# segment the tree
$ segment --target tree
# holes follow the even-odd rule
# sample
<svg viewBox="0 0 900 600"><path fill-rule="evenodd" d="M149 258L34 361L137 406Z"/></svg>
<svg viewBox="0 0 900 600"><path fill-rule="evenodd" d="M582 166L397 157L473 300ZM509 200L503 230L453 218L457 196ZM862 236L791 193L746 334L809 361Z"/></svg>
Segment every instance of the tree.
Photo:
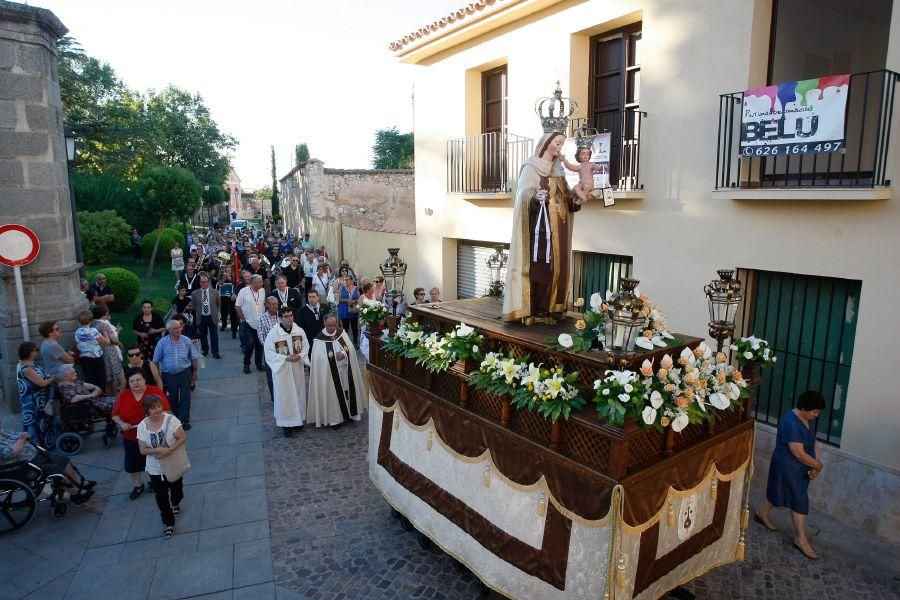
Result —
<svg viewBox="0 0 900 600"><path fill-rule="evenodd" d="M414 167L414 141L412 132L401 134L395 126L389 129L383 129L376 131L375 143L373 147L373 166L377 169L401 169Z"/></svg>
<svg viewBox="0 0 900 600"><path fill-rule="evenodd" d="M308 147L306 143L302 143L295 146L295 166L299 166L300 164L305 162L309 160L310 156Z"/></svg>
<svg viewBox="0 0 900 600"><path fill-rule="evenodd" d="M147 278L152 278L155 259L163 229L167 223L174 219L195 213L200 206L203 189L198 179L189 170L179 167L157 166L147 170L140 182L140 191L146 208L157 216L159 220L157 240L152 250L148 266Z"/></svg>
<svg viewBox="0 0 900 600"><path fill-rule="evenodd" d="M280 215L277 186L277 175L275 155L274 146L271 146L271 173L272 177L271 196L271 211L274 222L275 219L275 215Z"/></svg>
<svg viewBox="0 0 900 600"><path fill-rule="evenodd" d="M170 85L160 92L149 91L147 98L147 119L153 131L151 153L154 162L188 169L201 181L208 182L210 186L223 184L230 170L230 163L227 153L234 149L237 142L233 137L220 131L212 117L201 96Z"/></svg>
<svg viewBox="0 0 900 600"><path fill-rule="evenodd" d="M255 199L260 200L267 200L271 198L272 194L272 190L271 186L265 186L254 191L253 195Z"/></svg>
<svg viewBox="0 0 900 600"><path fill-rule="evenodd" d="M208 222L212 222L212 208L227 201L228 195L224 187L217 185L211 185L208 190L205 190L203 194L203 205L207 207Z"/></svg>
<svg viewBox="0 0 900 600"><path fill-rule="evenodd" d="M172 85L158 92L152 90L144 94L130 89L120 80L111 66L86 54L74 39L66 37L58 41L60 86L65 121L75 130L79 140L78 169L85 172L113 175L134 184L148 167L160 164L187 168L201 181L214 185L224 183L230 168L228 155L237 145L235 138L221 131L200 95L183 90Z"/></svg>
<svg viewBox="0 0 900 600"><path fill-rule="evenodd" d="M115 174L82 172L76 171L72 175L73 192L79 211L101 211L114 210L121 218L126 218L128 223L143 234L155 229L158 221L157 217L146 210L137 191L137 183L128 181Z"/></svg>

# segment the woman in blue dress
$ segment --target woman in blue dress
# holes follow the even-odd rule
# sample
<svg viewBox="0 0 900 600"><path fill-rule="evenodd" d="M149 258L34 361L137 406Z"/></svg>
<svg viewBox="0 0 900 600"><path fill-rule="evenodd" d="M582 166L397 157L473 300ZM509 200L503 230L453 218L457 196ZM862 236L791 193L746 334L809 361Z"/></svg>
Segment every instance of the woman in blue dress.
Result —
<svg viewBox="0 0 900 600"><path fill-rule="evenodd" d="M806 519L809 511L808 490L809 482L817 477L823 468L823 463L817 458L816 437L816 427L810 423L818 417L825 404L824 397L817 391L806 391L799 396L797 407L782 417L778 423L776 445L770 464L766 493L766 501L761 512L755 513L755 520L771 531L778 531L768 518L773 507L790 507L794 531L793 544L808 558L815 560L820 557L810 544L806 531Z"/></svg>
<svg viewBox="0 0 900 600"><path fill-rule="evenodd" d="M19 361L17 368L17 384L21 408L21 412L23 425L22 430L30 434L32 439L37 443L43 443L43 432L40 423L48 417L44 411L49 398L49 389L53 382L52 378L46 377L42 368L36 361L39 351L35 343L28 341L21 344L18 349Z"/></svg>
<svg viewBox="0 0 900 600"><path fill-rule="evenodd" d="M349 274L344 277L343 282L340 288L338 315L340 319L342 328L347 331L354 344L358 346L359 342L359 320L357 307L360 296L359 288L355 284L352 277Z"/></svg>

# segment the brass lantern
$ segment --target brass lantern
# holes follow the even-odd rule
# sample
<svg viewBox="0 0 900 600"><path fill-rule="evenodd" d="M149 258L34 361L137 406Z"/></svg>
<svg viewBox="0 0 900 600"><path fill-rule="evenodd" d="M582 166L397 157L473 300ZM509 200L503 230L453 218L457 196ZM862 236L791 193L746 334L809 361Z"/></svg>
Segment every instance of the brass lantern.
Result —
<svg viewBox="0 0 900 600"><path fill-rule="evenodd" d="M628 278L622 278L619 290L607 304L607 324L605 334L605 349L622 361L633 354L634 344L637 337L643 329L646 319L642 312L644 307L643 301L636 295L635 290L639 284L639 280Z"/></svg>
<svg viewBox="0 0 900 600"><path fill-rule="evenodd" d="M717 340L718 350L722 350L724 340L731 337L734 333L737 310L742 299L741 282L734 279L734 269L718 269L719 279L713 280L703 288L707 298L710 317L709 326L709 335Z"/></svg>
<svg viewBox="0 0 900 600"><path fill-rule="evenodd" d="M389 255L380 265L380 269L385 280L385 285L387 289L386 299L392 308L392 313L396 316L398 306L404 297L403 291L407 265L406 261L399 256L399 248L388 248Z"/></svg>
<svg viewBox="0 0 900 600"><path fill-rule="evenodd" d="M504 281L502 275L503 268L504 270L508 262L508 254L506 250L503 246L497 246L494 253L489 256L485 261L486 265L490 272L491 280L488 295L497 297L502 295L504 287Z"/></svg>

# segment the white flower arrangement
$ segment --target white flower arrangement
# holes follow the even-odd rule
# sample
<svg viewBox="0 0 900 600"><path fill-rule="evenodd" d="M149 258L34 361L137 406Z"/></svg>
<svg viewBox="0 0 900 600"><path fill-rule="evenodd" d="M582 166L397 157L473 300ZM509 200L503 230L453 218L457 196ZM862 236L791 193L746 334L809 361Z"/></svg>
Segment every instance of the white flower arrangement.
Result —
<svg viewBox="0 0 900 600"><path fill-rule="evenodd" d="M383 321L387 316L387 308L383 303L377 300L373 300L365 297L359 307L359 318L370 324Z"/></svg>
<svg viewBox="0 0 900 600"><path fill-rule="evenodd" d="M777 358L766 340L753 336L748 337L743 337L733 343L730 347L735 353L735 357L741 369L747 362L754 361L760 363L762 369L776 363Z"/></svg>

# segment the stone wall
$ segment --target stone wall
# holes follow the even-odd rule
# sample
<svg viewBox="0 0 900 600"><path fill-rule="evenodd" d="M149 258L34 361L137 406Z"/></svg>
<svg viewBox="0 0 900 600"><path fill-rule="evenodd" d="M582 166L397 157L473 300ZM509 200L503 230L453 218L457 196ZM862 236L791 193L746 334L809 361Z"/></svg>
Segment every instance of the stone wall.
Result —
<svg viewBox="0 0 900 600"><path fill-rule="evenodd" d="M41 242L40 254L34 262L21 268L31 337L40 342L37 327L42 320L59 319L64 335L62 343L70 346L76 312L87 305L79 289L79 265L76 261L55 46L55 41L68 31L50 11L0 0L0 222L24 224L34 230ZM5 398L15 406L17 398L14 367L22 337L12 269L0 266L0 374Z"/></svg>
<svg viewBox="0 0 900 600"><path fill-rule="evenodd" d="M337 220L344 224L374 230L391 230L408 233L415 233L414 171L410 169L396 170L350 170L325 168L324 163L317 159L311 159L292 171L281 180L282 205L281 210L288 228L296 233L304 233L309 218L315 217Z"/></svg>

